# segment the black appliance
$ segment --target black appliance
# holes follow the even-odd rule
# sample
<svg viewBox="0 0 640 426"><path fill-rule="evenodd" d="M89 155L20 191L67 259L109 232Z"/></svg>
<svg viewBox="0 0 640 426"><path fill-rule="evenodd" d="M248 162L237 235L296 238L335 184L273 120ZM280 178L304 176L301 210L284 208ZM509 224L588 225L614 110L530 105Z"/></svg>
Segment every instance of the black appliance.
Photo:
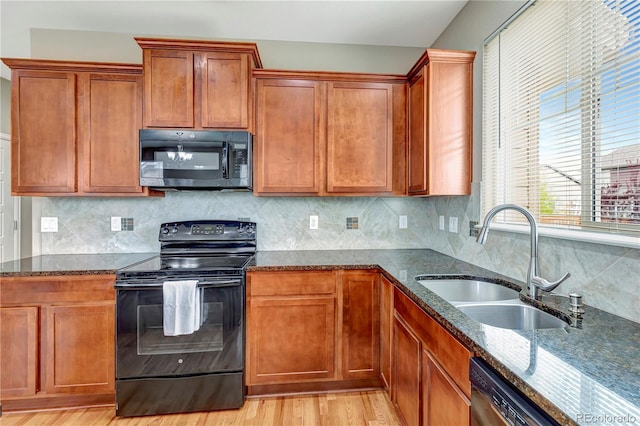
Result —
<svg viewBox="0 0 640 426"><path fill-rule="evenodd" d="M256 250L256 224L252 222L211 220L163 223L158 234L161 245L160 255L116 271L116 416L133 416L240 408L244 402L244 363L245 267L253 261ZM165 336L163 326L163 286L165 281L197 280L197 290L200 294L201 327L189 335Z"/></svg>
<svg viewBox="0 0 640 426"><path fill-rule="evenodd" d="M508 383L495 371L479 358L471 358L470 363L471 401L471 411L472 415L471 426L497 426L501 425L516 426L558 426L559 424L523 394Z"/></svg>
<svg viewBox="0 0 640 426"><path fill-rule="evenodd" d="M251 190L253 182L252 177L252 134L245 131L217 131L195 130L163 130L141 129L139 133L140 159L140 185L162 190Z"/></svg>

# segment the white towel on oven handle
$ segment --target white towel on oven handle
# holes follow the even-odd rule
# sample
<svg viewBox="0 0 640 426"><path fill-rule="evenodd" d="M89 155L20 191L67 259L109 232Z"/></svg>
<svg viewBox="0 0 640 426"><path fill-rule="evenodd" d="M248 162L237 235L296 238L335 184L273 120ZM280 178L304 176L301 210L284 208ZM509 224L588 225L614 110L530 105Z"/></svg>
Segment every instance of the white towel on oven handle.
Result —
<svg viewBox="0 0 640 426"><path fill-rule="evenodd" d="M167 281L163 283L163 330L165 336L175 336L192 334L200 328L201 322L201 290L197 288L198 280L184 280L182 281Z"/></svg>

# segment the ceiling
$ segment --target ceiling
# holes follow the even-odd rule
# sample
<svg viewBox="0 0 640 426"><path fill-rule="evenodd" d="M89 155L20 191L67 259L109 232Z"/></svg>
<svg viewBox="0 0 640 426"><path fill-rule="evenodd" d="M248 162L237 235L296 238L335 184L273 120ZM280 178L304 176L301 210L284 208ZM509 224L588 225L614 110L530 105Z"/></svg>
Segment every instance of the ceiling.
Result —
<svg viewBox="0 0 640 426"><path fill-rule="evenodd" d="M432 44L466 3L466 0L384 1L193 1L186 0L162 1L129 0L125 1L17 1L1 0L0 5L1 35L1 55L7 57L29 57L29 28L130 33L145 35L233 39L238 40L268 40L415 47L427 48Z"/></svg>

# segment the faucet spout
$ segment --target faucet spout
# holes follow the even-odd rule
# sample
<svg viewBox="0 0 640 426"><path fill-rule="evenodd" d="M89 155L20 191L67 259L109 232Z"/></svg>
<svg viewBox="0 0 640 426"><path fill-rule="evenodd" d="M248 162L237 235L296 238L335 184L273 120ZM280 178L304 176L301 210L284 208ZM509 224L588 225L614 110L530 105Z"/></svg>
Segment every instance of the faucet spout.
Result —
<svg viewBox="0 0 640 426"><path fill-rule="evenodd" d="M538 253L538 234L536 221L532 214L526 209L516 204L503 204L495 207L488 212L484 219L482 227L476 239L478 243L485 245L489 230L489 225L494 216L498 213L505 210L513 210L519 212L525 216L529 223L531 240L530 247L530 260L527 275L527 292L529 296L535 299L540 297L538 290L547 291L551 291L570 276L570 274L566 274L559 280L551 283L540 276L539 272Z"/></svg>

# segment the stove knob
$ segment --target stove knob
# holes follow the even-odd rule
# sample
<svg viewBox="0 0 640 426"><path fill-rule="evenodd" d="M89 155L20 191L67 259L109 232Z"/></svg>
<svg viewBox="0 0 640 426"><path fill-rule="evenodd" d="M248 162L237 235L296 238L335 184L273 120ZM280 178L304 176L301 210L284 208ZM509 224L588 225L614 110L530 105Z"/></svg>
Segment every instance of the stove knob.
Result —
<svg viewBox="0 0 640 426"><path fill-rule="evenodd" d="M169 233L169 229L168 227L164 227L161 229L161 233L164 235L168 235Z"/></svg>
<svg viewBox="0 0 640 426"><path fill-rule="evenodd" d="M178 232L178 228L179 227L175 226L171 229L171 233L174 234L176 234Z"/></svg>

